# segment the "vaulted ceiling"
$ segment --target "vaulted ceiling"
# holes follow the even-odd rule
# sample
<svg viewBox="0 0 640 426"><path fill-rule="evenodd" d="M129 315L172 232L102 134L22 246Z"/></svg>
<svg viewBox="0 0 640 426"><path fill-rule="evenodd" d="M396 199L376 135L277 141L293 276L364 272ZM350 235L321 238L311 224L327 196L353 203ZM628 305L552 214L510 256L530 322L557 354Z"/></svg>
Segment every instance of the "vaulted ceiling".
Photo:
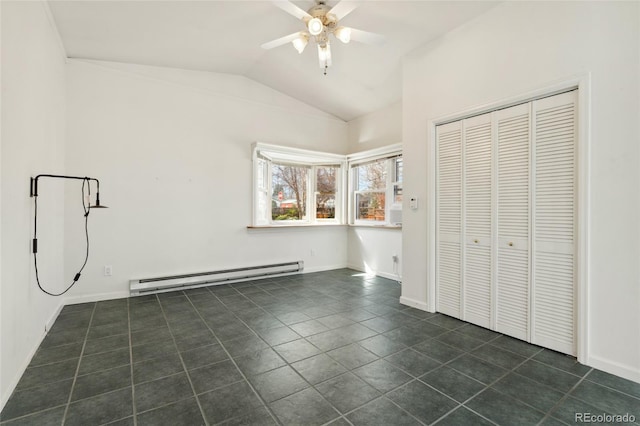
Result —
<svg viewBox="0 0 640 426"><path fill-rule="evenodd" d="M388 39L384 45L374 46L352 42L348 44L332 43L333 64L325 77L319 66L315 46L309 46L301 55L289 44L270 50L261 49L261 44L305 28L303 23L268 1L50 1L49 4L68 57L121 62L243 75L347 121L399 101L402 94L402 57L409 52L437 38L495 6L495 1L360 1L357 8L340 22L344 25L384 35ZM315 1L294 1L296 5L306 11ZM333 6L338 1L328 0L328 5Z"/></svg>

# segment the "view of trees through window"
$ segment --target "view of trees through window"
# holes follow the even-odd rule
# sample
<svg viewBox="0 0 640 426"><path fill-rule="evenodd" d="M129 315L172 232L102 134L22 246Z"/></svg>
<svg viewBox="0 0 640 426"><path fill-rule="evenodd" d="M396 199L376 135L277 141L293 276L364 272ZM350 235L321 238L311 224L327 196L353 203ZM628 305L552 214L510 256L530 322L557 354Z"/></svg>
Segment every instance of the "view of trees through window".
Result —
<svg viewBox="0 0 640 426"><path fill-rule="evenodd" d="M356 215L356 220L366 220L385 221L385 215L386 190L387 182L387 161L377 161L356 166L356 174L355 205L357 206Z"/></svg>
<svg viewBox="0 0 640 426"><path fill-rule="evenodd" d="M336 193L336 180L339 170L338 166L318 166L316 169L316 190L315 194L316 198L316 218L323 219L335 219Z"/></svg>
<svg viewBox="0 0 640 426"><path fill-rule="evenodd" d="M272 171L272 220L302 220L306 218L307 212L307 208L306 204L309 172L309 167L293 165L273 164Z"/></svg>
<svg viewBox="0 0 640 426"><path fill-rule="evenodd" d="M394 187L394 203L398 204L402 204L403 192L402 186L403 176L403 161L402 157L398 157L392 160L395 166Z"/></svg>
<svg viewBox="0 0 640 426"><path fill-rule="evenodd" d="M402 204L402 187L403 161L401 156L378 160L354 166L355 177L354 188L355 219L363 221L385 221L387 213L387 203L394 204Z"/></svg>
<svg viewBox="0 0 640 426"><path fill-rule="evenodd" d="M384 226L401 224L401 215L403 192L403 161L399 146L392 146L387 149L355 154L351 156L316 152L256 143L254 150L254 191L253 226L288 225L323 225L344 224Z"/></svg>

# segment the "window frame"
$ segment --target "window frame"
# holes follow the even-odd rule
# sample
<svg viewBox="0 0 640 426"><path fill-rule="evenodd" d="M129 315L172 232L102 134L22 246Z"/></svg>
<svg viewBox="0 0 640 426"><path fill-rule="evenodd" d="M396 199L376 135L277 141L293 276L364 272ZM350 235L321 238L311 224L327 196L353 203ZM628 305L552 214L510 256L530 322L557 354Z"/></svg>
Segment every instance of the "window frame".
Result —
<svg viewBox="0 0 640 426"><path fill-rule="evenodd" d="M326 153L259 143L254 143L253 148L253 218L252 222L255 227L265 226L272 227L318 225L334 225L345 224L344 191L346 184L345 180L346 158L342 155ZM281 220L275 221L272 214L273 170L273 164L304 167L309 169L306 185L306 219ZM318 218L316 202L317 176L317 169L326 167L336 167L337 171L335 193L335 211L334 218ZM260 211L260 194L264 194L266 201L266 207L264 212ZM259 177L260 172L264 173L263 178L267 188L258 187ZM261 162L265 164L265 168L261 171L259 166Z"/></svg>
<svg viewBox="0 0 640 426"><path fill-rule="evenodd" d="M349 162L349 223L354 225L373 226L392 226L397 224L391 223L390 218L391 210L400 208L402 210L402 202L396 202L395 197L395 188L402 188L403 184L402 179L398 180L396 164L399 158L402 162L402 152L393 151L383 155L373 155L369 157L362 157ZM356 170L359 167L376 162L383 162L385 167L385 187L381 189L373 189L361 190L357 189L359 176ZM384 194L384 220L359 219L357 201L358 195L366 195L369 194Z"/></svg>
<svg viewBox="0 0 640 426"><path fill-rule="evenodd" d="M320 226L327 225L384 226L398 227L402 224L390 222L390 210L402 209L402 202L396 204L394 188L403 186L402 181L395 180L396 170L392 165L392 160L403 157L402 144L394 144L371 150L347 155L336 154L255 142L252 146L252 227ZM293 165L306 166L311 168L307 191L307 220L290 220L274 221L272 217L272 165L274 161L279 164L287 163ZM353 166L384 159L388 161L388 169L385 190L385 221L355 220L354 196ZM322 167L338 167L339 171L336 179L335 218L318 218L316 205L317 169ZM265 162L263 181L267 184L267 188L257 188L260 160ZM259 197L262 192L266 206L265 212L259 212L260 202Z"/></svg>

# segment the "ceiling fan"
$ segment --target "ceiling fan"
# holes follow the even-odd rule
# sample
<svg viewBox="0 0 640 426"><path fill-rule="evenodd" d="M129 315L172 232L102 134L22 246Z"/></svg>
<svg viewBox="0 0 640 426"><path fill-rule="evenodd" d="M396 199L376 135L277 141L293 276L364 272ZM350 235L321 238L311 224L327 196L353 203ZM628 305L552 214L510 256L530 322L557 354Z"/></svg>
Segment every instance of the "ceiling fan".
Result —
<svg viewBox="0 0 640 426"><path fill-rule="evenodd" d="M268 50L291 42L298 53L302 53L309 41L314 40L317 46L319 63L320 67L324 69L324 74L327 75L327 69L332 63L330 44L330 35L332 35L343 43L347 43L351 40L376 45L383 44L387 39L383 36L378 34L339 25L340 21L358 6L353 2L340 1L332 7L328 6L324 0L315 0L316 4L307 11L305 11L289 1L273 1L276 6L299 19L305 24L306 30L287 35L263 44L261 47Z"/></svg>

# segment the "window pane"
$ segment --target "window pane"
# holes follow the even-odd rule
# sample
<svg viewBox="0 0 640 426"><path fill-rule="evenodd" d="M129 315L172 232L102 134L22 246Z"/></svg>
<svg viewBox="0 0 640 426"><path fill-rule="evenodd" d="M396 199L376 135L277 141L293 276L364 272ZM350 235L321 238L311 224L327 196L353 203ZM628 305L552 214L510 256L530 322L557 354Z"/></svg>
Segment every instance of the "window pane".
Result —
<svg viewBox="0 0 640 426"><path fill-rule="evenodd" d="M385 194L382 192L377 192L373 193L355 193L356 211L356 219L359 220L385 221Z"/></svg>
<svg viewBox="0 0 640 426"><path fill-rule="evenodd" d="M259 223L264 223L268 222L268 199L269 201L268 195L266 191L258 191L257 196L257 204L256 209L257 219Z"/></svg>
<svg viewBox="0 0 640 426"><path fill-rule="evenodd" d="M268 222L268 216L270 211L269 206L270 199L266 185L267 185L268 162L262 159L258 159L256 162L256 212L256 223L265 224Z"/></svg>
<svg viewBox="0 0 640 426"><path fill-rule="evenodd" d="M384 189L386 186L386 160L382 160L366 164L356 166L356 177L357 175L356 190L360 191Z"/></svg>
<svg viewBox="0 0 640 426"><path fill-rule="evenodd" d="M331 166L321 166L316 168L316 218L323 219L335 219L336 188L336 180L339 168Z"/></svg>
<svg viewBox="0 0 640 426"><path fill-rule="evenodd" d="M303 220L307 219L307 212L306 205L308 182L308 167L289 165L283 165L274 163L272 167L272 220L276 221L287 220Z"/></svg>
<svg viewBox="0 0 640 426"><path fill-rule="evenodd" d="M402 157L398 157L394 159L395 170L395 174L394 178L395 182L402 182L403 180L403 161Z"/></svg>
<svg viewBox="0 0 640 426"><path fill-rule="evenodd" d="M400 204L402 203L403 195L403 191L401 183L396 185L394 185L394 203Z"/></svg>
<svg viewBox="0 0 640 426"><path fill-rule="evenodd" d="M257 180L256 184L259 189L264 189L266 188L266 184L267 178L266 180L267 165L266 161L262 160L263 159L258 159L257 162L257 171L256 169Z"/></svg>

